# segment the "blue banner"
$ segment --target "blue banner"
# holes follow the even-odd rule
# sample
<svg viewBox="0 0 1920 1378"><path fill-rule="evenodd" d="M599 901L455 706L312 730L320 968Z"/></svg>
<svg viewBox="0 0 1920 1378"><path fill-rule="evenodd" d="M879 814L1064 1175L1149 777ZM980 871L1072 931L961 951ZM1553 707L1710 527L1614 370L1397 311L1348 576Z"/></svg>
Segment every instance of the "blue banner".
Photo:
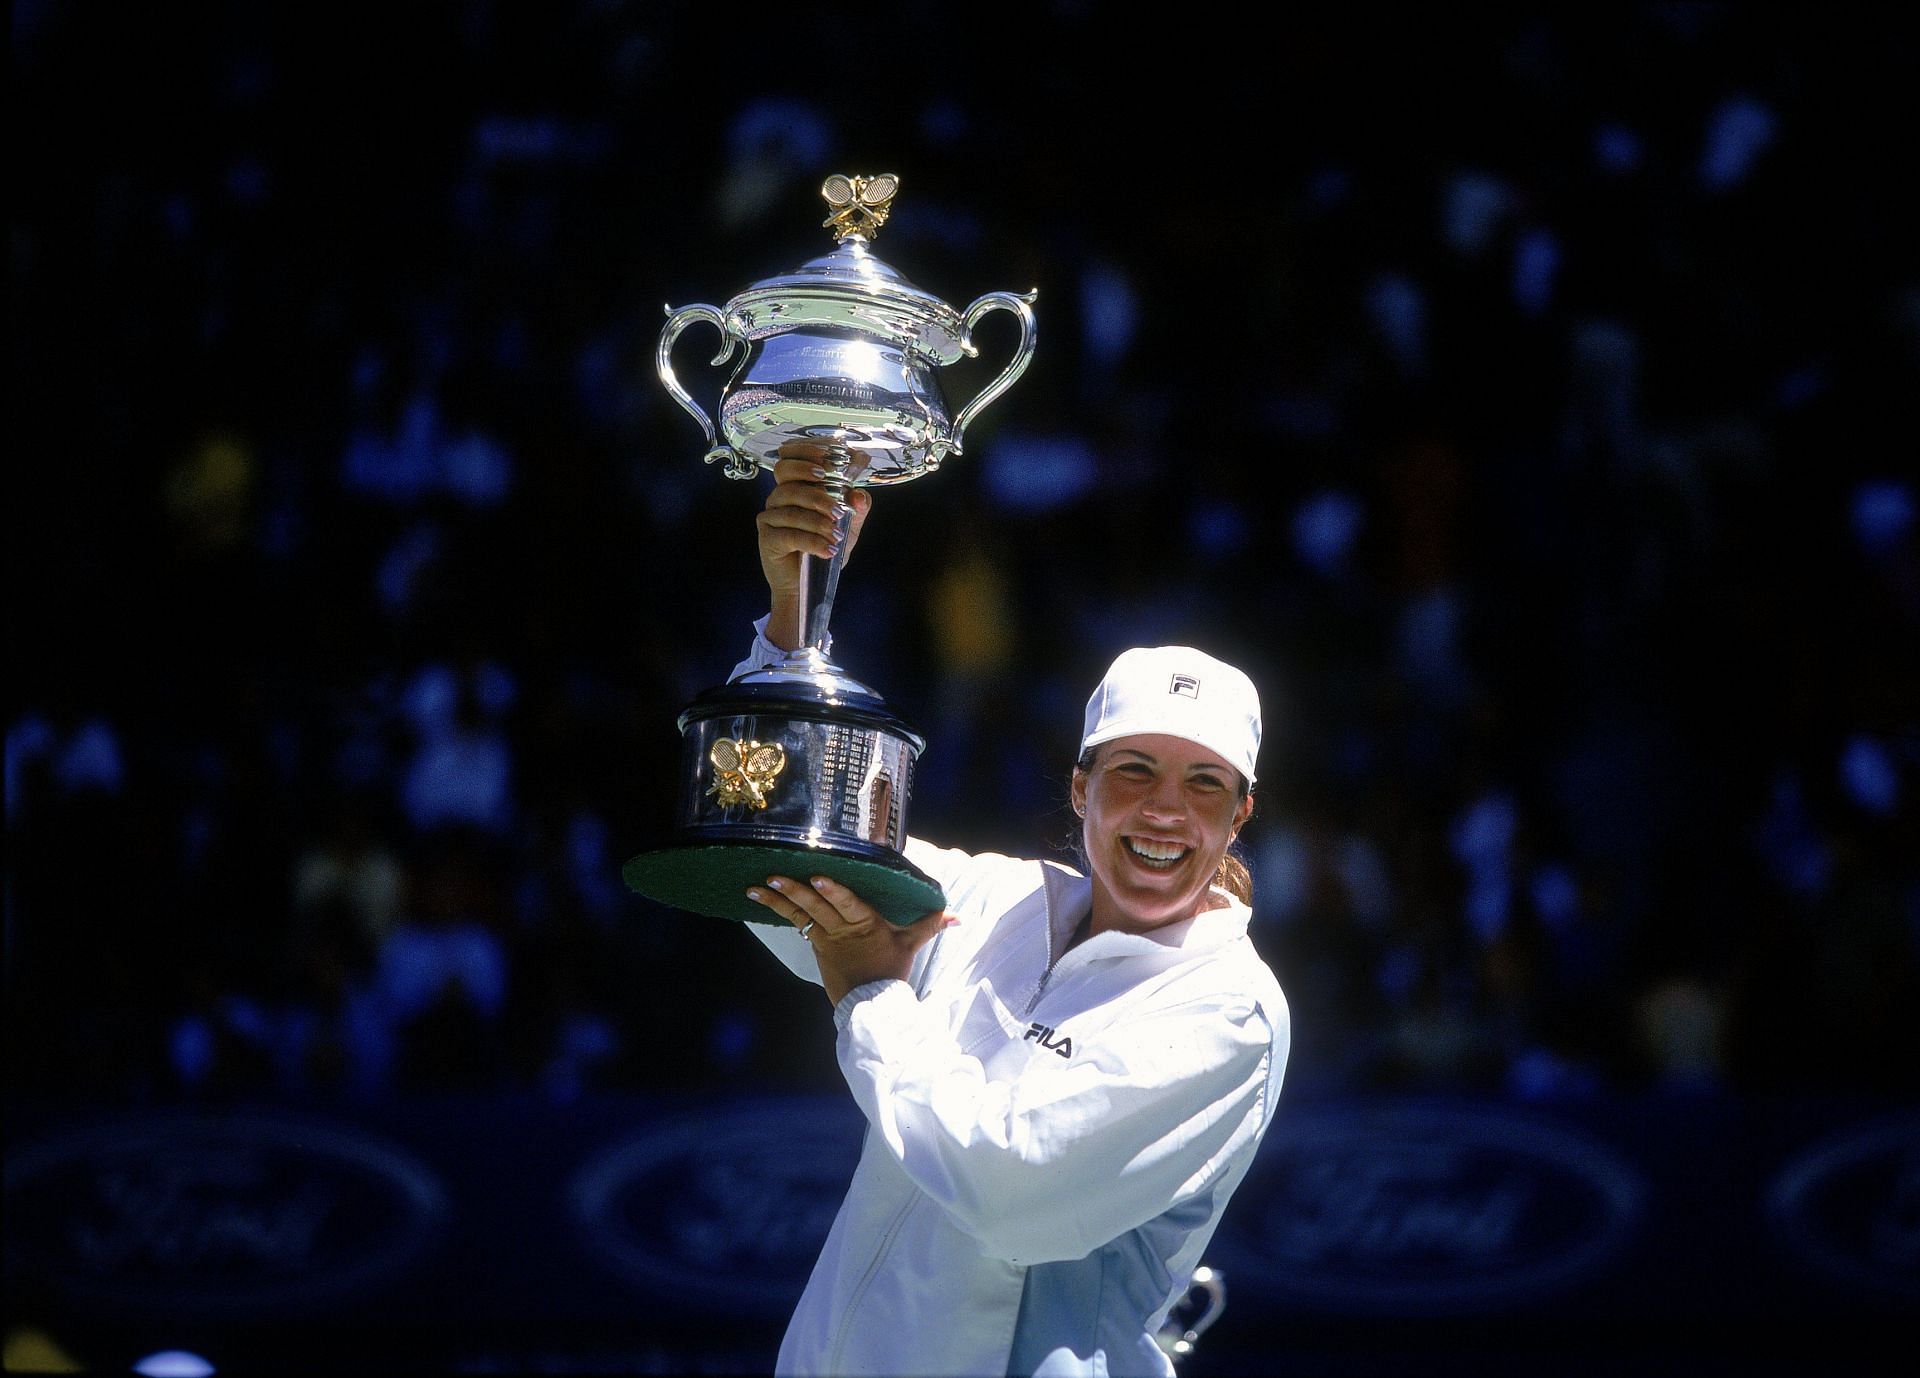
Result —
<svg viewBox="0 0 1920 1378"><path fill-rule="evenodd" d="M70 1117L16 1109L4 1176L9 1331L29 1326L99 1368L161 1348L190 1348L220 1369L285 1361L442 1371L764 1371L850 1175L865 1126L847 1098L828 1096L671 1102L598 1098L561 1106L520 1099L399 1102L385 1107L209 1106ZM1426 1372L1464 1371L1505 1354L1663 1352L1690 1344L1764 1360L1816 1335L1828 1359L1920 1308L1920 1114L1895 1107L1741 1103L1711 1098L1522 1106L1454 1097L1299 1102L1284 1109L1206 1257L1227 1279L1228 1309L1183 1370L1232 1371L1245 1363L1366 1353L1381 1372L1423 1353Z"/></svg>

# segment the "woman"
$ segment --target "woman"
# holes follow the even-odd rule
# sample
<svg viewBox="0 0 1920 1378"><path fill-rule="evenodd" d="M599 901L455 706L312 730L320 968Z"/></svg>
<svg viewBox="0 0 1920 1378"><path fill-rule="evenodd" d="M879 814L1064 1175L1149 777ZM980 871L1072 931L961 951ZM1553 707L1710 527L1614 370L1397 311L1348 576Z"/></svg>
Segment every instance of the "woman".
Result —
<svg viewBox="0 0 1920 1378"><path fill-rule="evenodd" d="M1249 944L1246 877L1227 849L1250 814L1260 722L1257 694L1243 673L1187 647L1159 647L1121 654L1089 701L1071 793L1081 824L1086 875L1062 865L907 844L907 856L944 887L949 908L902 927L885 922L855 894L827 878L776 876L748 893L788 926L753 925L754 933L797 973L820 982L833 1005L840 1066L870 1126L859 1166L780 1349L779 1373L990 1374L1171 1373L1153 1335L1181 1294L1275 1109L1288 1048L1288 1009L1274 977ZM773 602L741 674L795 644L801 622L799 556L831 554L835 506L811 464L783 460L759 524L759 547ZM870 504L854 491L849 550Z"/></svg>

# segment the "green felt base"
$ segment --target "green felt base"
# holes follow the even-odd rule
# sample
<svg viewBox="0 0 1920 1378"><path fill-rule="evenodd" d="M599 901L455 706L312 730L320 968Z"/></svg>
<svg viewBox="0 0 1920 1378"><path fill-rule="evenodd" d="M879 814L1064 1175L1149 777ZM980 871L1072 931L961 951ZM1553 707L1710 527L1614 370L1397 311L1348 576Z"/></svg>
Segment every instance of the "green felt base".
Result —
<svg viewBox="0 0 1920 1378"><path fill-rule="evenodd" d="M902 927L945 905L945 895L938 885L903 860L897 866L798 845L733 842L662 847L636 855L625 864L622 875L629 889L665 905L705 915L747 922L785 924L784 919L746 897L747 887L764 885L769 877L782 875L804 881L823 874L847 886L890 922Z"/></svg>

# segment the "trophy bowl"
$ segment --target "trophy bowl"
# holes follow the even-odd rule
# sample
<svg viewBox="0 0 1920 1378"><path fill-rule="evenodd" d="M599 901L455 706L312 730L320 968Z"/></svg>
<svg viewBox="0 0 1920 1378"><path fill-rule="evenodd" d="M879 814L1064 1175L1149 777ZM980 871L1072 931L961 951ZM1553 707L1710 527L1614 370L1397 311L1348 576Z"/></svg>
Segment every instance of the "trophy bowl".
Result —
<svg viewBox="0 0 1920 1378"><path fill-rule="evenodd" d="M749 478L795 449L843 453L853 482L871 487L917 478L937 468L947 454L962 451L965 427L1026 370L1036 337L1031 293L988 292L962 312L914 286L873 254L868 241L887 217L899 178L885 174L871 179L830 176L822 190L838 240L836 249L792 272L758 282L719 308L702 303L671 310L656 350L656 369L668 392L702 427L708 440L707 462L725 461L729 477ZM975 323L997 310L1017 316L1022 332L1012 360L956 416L950 416L938 382L937 369L978 353L970 337ZM720 398L718 426L681 386L670 357L681 332L698 323L711 324L723 335L714 367L740 356Z"/></svg>
<svg viewBox="0 0 1920 1378"><path fill-rule="evenodd" d="M828 626L845 557L849 488L886 486L922 477L962 450L966 426L1025 371L1035 346L1034 293L988 292L961 312L909 283L871 252L869 241L888 216L899 178L835 176L822 186L837 248L791 273L759 281L720 308L702 303L669 310L656 352L656 370L668 392L704 429L707 462L723 462L728 477L750 480L782 458L811 458L839 503L841 547L830 560L801 556L804 605L800 645L775 661L701 694L678 718L682 741L677 809L668 835L627 862L622 874L630 889L674 908L746 922L780 922L744 893L773 875L833 876L893 923L906 924L946 903L940 888L902 855L914 767L926 740L889 709L880 694L842 671L829 657ZM958 414L950 412L939 385L938 370L976 352L971 331L982 317L1001 310L1017 317L1021 333L1013 358ZM673 370L672 351L681 334L695 324L712 325L722 336L713 366L734 364L713 419L690 397Z"/></svg>

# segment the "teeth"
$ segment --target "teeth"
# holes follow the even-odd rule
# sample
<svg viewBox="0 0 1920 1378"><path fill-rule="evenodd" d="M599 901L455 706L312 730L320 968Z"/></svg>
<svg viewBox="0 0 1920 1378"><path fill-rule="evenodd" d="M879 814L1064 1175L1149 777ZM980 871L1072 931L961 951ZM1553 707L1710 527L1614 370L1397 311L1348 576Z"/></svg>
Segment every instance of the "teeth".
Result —
<svg viewBox="0 0 1920 1378"><path fill-rule="evenodd" d="M1158 866L1169 867L1183 857L1189 849L1177 843L1160 842L1129 837L1125 839L1126 847L1138 858Z"/></svg>

